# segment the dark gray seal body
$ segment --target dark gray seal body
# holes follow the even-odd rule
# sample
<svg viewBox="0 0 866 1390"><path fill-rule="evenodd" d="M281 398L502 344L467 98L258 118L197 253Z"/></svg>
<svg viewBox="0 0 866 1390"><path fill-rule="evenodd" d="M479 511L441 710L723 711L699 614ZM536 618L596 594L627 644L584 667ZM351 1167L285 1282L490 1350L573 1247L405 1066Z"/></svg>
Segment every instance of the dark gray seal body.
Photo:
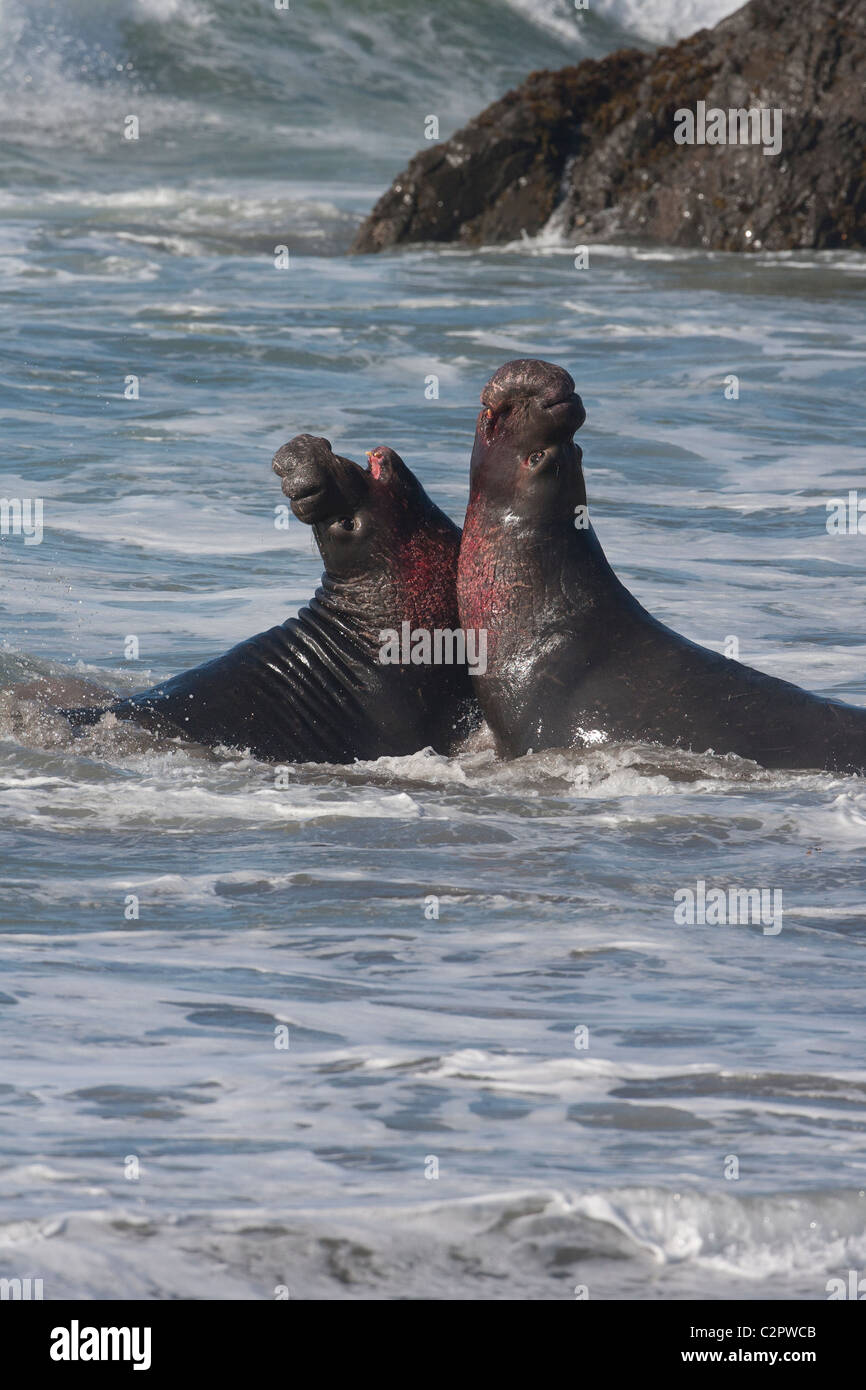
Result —
<svg viewBox="0 0 866 1390"><path fill-rule="evenodd" d="M463 627L487 630L487 672L473 678L482 711L503 753L514 757L541 748L583 746L600 740L642 740L700 752L733 753L769 768L824 769L846 774L866 772L866 709L820 697L694 644L652 617L615 576L584 513L586 498L581 451L572 441L586 414L569 374L550 363L521 359L502 366L484 390L472 457L470 495L459 560L458 599Z"/></svg>
<svg viewBox="0 0 866 1390"><path fill-rule="evenodd" d="M456 567L461 531L431 500L405 463L387 447L370 452L368 470L333 453L327 440L302 434L279 450L273 462L297 518L312 526L325 568L320 589L298 615L235 646L225 654L132 697L90 708L63 711L75 726L91 725L108 713L163 735L184 737L201 744L250 750L257 757L275 762L318 761L338 763L411 753L427 746L448 753L472 725L475 706L466 665L383 664L383 634L409 624L412 630L457 630Z"/></svg>

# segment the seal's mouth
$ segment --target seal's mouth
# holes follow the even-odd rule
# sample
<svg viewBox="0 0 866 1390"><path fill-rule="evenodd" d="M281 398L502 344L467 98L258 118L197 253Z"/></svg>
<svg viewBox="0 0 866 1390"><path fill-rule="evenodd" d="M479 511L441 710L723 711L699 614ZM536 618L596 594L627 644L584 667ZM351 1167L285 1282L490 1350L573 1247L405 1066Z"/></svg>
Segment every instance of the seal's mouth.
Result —
<svg viewBox="0 0 866 1390"><path fill-rule="evenodd" d="M293 489L284 479L282 489L285 495L291 499L293 513L304 523L312 526L323 513L323 505L326 493L324 488L315 486L304 489Z"/></svg>
<svg viewBox="0 0 866 1390"><path fill-rule="evenodd" d="M384 448L378 447L365 453L368 460L367 470L374 480L379 481L382 477L388 462L388 451Z"/></svg>

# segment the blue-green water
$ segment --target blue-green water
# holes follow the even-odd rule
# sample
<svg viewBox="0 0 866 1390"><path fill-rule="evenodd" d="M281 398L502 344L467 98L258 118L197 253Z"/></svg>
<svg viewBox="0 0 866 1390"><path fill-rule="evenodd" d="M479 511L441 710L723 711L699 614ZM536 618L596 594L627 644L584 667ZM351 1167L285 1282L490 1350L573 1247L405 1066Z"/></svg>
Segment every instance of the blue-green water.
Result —
<svg viewBox="0 0 866 1390"><path fill-rule="evenodd" d="M497 762L482 737L457 760L427 754L350 768L296 767L282 787L268 767L99 729L76 745L10 687L34 673L61 672L137 689L285 618L313 592L320 570L307 527L275 528L272 452L295 432L325 434L343 454L391 443L453 517L462 520L478 391L504 359L540 354L572 371L589 413L581 435L594 524L616 570L652 611L687 635L812 688L866 703L865 537L828 535L826 501L862 484L865 257L848 254L733 257L593 247L586 271L553 236L477 254L444 249L357 260L342 254L361 215L423 139L424 116L439 109L443 135L531 68L685 31L726 7L609 5L577 19L566 5L333 6L142 2L2 6L5 144L0 210L4 496L44 499L43 543L3 537L0 782L2 801L0 1274L43 1278L46 1297L291 1297L570 1298L579 1283L594 1297L825 1297L826 1280L866 1262L862 950L866 794L859 779L765 773L735 761L626 746ZM784 928L675 926L673 893L699 881L783 891ZM122 139L127 115L139 115L139 141ZM275 246L289 246L289 269L274 268Z"/></svg>

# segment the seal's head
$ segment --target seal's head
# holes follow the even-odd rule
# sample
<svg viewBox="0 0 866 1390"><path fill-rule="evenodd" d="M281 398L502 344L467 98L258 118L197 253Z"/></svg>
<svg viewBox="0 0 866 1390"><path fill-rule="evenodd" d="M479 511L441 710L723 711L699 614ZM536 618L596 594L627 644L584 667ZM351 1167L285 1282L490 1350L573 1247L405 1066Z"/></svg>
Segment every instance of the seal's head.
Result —
<svg viewBox="0 0 866 1390"><path fill-rule="evenodd" d="M338 581L370 618L386 609L394 622L409 621L418 626L447 626L456 619L456 569L460 531L429 498L420 483L396 452L385 446L369 451L367 468L334 453L327 439L306 434L297 436L277 452L272 463L296 516L312 528L325 565L326 581Z"/></svg>
<svg viewBox="0 0 866 1390"><path fill-rule="evenodd" d="M539 617L535 595L544 589L537 572L548 563L554 567L574 542L576 509L586 504L581 451L572 440L586 416L570 374L554 364L534 359L516 359L503 365L483 389L471 462L469 499L459 559L458 596L462 627L488 631L489 672L502 665L508 653L515 671L526 654L527 636Z"/></svg>
<svg viewBox="0 0 866 1390"><path fill-rule="evenodd" d="M470 473L471 499L483 498L486 503L506 509L511 515L531 517L534 521L559 515L572 516L575 506L586 502L581 464L582 452L573 442L573 436L585 420L585 411L570 374L552 363L531 359L515 359L497 370L482 392Z"/></svg>

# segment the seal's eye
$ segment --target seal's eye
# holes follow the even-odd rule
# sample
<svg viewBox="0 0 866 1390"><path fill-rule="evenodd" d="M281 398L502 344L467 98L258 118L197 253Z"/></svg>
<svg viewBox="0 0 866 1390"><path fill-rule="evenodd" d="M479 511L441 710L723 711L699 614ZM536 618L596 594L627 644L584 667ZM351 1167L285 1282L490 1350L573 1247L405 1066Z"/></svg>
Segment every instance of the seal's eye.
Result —
<svg viewBox="0 0 866 1390"><path fill-rule="evenodd" d="M347 516L349 517L338 518L336 524L345 531L354 531L357 527L357 523L355 517Z"/></svg>
<svg viewBox="0 0 866 1390"><path fill-rule="evenodd" d="M546 454L542 451L538 451L531 454L528 460L529 464L534 466L540 464L543 460Z"/></svg>

